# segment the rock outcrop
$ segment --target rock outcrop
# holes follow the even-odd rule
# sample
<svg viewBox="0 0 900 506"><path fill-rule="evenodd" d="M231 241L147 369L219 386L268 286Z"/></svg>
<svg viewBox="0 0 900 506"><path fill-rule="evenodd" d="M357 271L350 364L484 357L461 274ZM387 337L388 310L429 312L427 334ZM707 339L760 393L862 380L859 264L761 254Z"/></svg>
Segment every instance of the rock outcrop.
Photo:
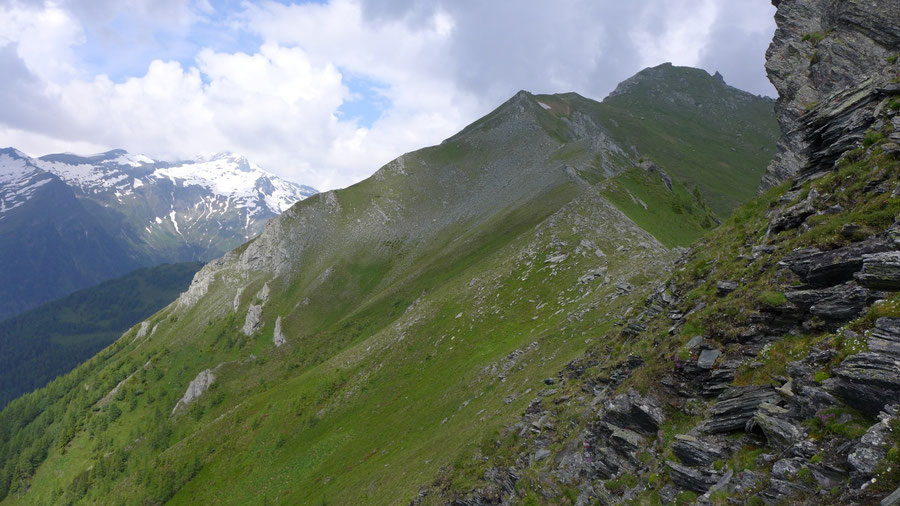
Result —
<svg viewBox="0 0 900 506"><path fill-rule="evenodd" d="M766 55L766 70L779 95L776 112L783 134L778 145L775 159L767 170L761 185L762 191L798 175L805 176L830 167L836 158L850 146L862 139L862 133L874 123L873 113L884 97L897 91L891 81L897 76L886 68L885 62L895 55L900 44L900 4L887 0L872 1L858 0L775 0L777 29Z"/></svg>
<svg viewBox="0 0 900 506"><path fill-rule="evenodd" d="M281 316L278 316L275 323L273 335L273 343L275 347L279 347L286 343L286 338L283 333L281 323L282 319Z"/></svg>
<svg viewBox="0 0 900 506"><path fill-rule="evenodd" d="M182 397L173 408L171 414L174 415L195 401L205 392L206 392L215 380L216 376L212 370L208 369L202 371L191 381Z"/></svg>

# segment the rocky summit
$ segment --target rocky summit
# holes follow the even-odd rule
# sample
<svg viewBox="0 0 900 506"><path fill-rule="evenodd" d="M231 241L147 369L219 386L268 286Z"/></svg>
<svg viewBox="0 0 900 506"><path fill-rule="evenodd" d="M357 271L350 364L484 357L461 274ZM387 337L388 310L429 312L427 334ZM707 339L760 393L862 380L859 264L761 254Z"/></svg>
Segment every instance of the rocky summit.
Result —
<svg viewBox="0 0 900 506"><path fill-rule="evenodd" d="M894 1L780 0L767 66L780 95L777 103L730 88L719 74L665 65L643 70L600 103L572 93L540 96L523 91L440 145L401 155L355 186L309 197L267 222L261 234L203 267L176 301L123 334L114 344L46 387L13 401L0 414L0 498L11 503L124 503L551 504L896 504L900 495L900 155L897 132L900 95ZM783 131L776 153L775 113Z"/></svg>

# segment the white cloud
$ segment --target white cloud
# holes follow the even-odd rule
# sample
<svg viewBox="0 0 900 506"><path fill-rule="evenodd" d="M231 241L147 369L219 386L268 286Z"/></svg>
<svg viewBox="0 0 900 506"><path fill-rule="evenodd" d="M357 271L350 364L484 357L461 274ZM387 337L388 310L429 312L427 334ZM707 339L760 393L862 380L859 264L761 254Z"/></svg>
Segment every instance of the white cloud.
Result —
<svg viewBox="0 0 900 506"><path fill-rule="evenodd" d="M67 11L52 3L37 6L13 2L6 5L0 5L0 47L15 44L19 56L30 71L48 82L52 82L72 77L77 71L73 64L72 47L84 42L84 34L79 24Z"/></svg>
<svg viewBox="0 0 900 506"><path fill-rule="evenodd" d="M276 2L243 3L240 12L218 13L206 0L75 0L26 4L0 0L0 68L8 77L0 82L0 99L10 104L0 110L0 141L32 153L121 147L160 158L179 158L225 150L239 151L278 174L322 189L349 185L403 152L439 142L523 88L538 92L575 91L598 99L640 68L664 62L719 65L729 83L765 88L761 54L771 35L771 8L752 6L745 0L611 2L580 0L552 5L534 0L483 2L471 0L384 3L365 0L334 0L326 4L286 5ZM95 56L117 62L131 59L130 49L144 55L161 46L159 29L183 39L192 37L194 24L208 21L218 15L218 31L233 31L232 40L257 37L262 42L243 46L245 52L226 51L214 46L194 50L188 60L149 59L141 71L127 78L84 74L84 44L109 48L109 52ZM347 101L360 99L348 88L348 76L375 83L387 107L368 129L337 112ZM749 53L760 61L756 70L731 65ZM115 19L134 24L134 31L107 28ZM194 45L216 44L201 38Z"/></svg>

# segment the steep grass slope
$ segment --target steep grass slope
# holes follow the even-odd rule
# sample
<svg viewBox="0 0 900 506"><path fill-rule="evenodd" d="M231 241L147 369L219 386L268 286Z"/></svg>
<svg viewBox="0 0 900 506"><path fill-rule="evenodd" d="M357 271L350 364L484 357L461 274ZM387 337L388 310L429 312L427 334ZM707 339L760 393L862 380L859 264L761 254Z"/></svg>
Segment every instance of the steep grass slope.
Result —
<svg viewBox="0 0 900 506"><path fill-rule="evenodd" d="M571 102L521 92L499 108L440 145L403 155L356 186L308 198L269 223L261 236L202 268L182 297L71 373L14 402L0 414L0 496L10 503L105 502L114 498L125 503L397 503L411 500L422 482L469 452L516 417L551 375L606 332L623 324L676 255L664 244L683 244L713 221L704 202L655 164L641 164L634 148L614 142L593 113L559 106ZM670 218L679 225L661 227ZM702 138L691 145L703 150Z"/></svg>

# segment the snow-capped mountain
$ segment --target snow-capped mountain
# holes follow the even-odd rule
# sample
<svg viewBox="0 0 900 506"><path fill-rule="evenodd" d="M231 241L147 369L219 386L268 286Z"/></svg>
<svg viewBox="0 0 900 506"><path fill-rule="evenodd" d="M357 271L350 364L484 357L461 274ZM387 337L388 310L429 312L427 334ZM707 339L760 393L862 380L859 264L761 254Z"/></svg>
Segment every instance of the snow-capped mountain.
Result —
<svg viewBox="0 0 900 506"><path fill-rule="evenodd" d="M168 262L203 261L218 257L261 232L266 221L284 211L296 202L316 193L315 189L281 179L241 156L229 153L177 162L160 161L119 150L93 155L55 154L32 158L12 148L0 150L0 232L11 257L20 258L15 238L34 228L37 219L48 225L63 219L50 211L65 201L71 215L77 217L94 240L103 235L102 244L115 243L128 261L115 261L118 266L127 264L131 268ZM89 275L71 284L76 288L111 277L77 265L75 270L90 271ZM30 268L47 271L48 267L36 258ZM55 239L50 234L39 242L50 248ZM49 294L60 295L53 287L46 287ZM22 250L21 259L28 259L29 255ZM5 313L0 299L0 318Z"/></svg>
<svg viewBox="0 0 900 506"><path fill-rule="evenodd" d="M4 219L6 213L22 205L34 195L40 188L53 181L54 177L35 165L28 156L12 148L0 149L0 220Z"/></svg>
<svg viewBox="0 0 900 506"><path fill-rule="evenodd" d="M10 148L0 150L0 280L0 319L79 289L125 273L140 266L136 254L128 249L107 228L98 215L89 211L88 206L77 198L73 189L55 175L42 169L35 160L16 150Z"/></svg>
<svg viewBox="0 0 900 506"><path fill-rule="evenodd" d="M185 161L172 162L158 161L143 155L132 155L120 149L85 157L69 154L48 155L35 160L37 166L57 176L71 186L80 199L91 201L109 212L121 215L128 229L121 234L128 242L139 245L154 259L165 261L207 260L218 256L260 232L266 220L281 213L296 202L316 193L316 189L287 181L267 172L256 164L239 155L227 153Z"/></svg>

